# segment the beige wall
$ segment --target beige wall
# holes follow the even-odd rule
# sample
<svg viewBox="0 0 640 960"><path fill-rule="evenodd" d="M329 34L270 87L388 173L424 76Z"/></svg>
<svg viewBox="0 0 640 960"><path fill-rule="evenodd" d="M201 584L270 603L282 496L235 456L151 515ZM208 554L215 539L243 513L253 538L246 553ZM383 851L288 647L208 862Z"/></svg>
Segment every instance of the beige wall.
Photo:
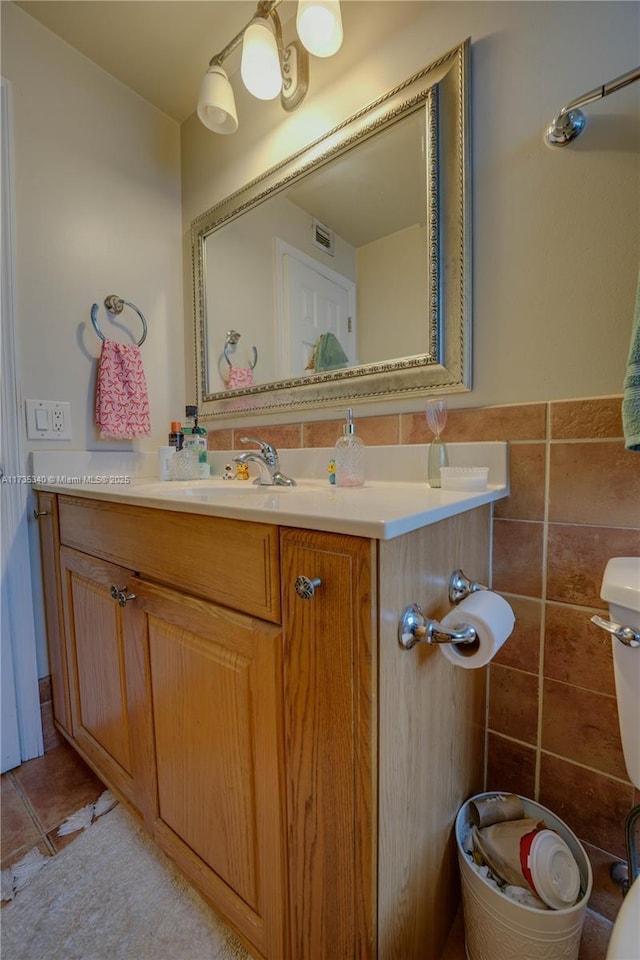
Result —
<svg viewBox="0 0 640 960"><path fill-rule="evenodd" d="M18 384L20 397L71 402L73 441L54 443L25 441L25 449L153 449L165 441L170 419L181 416L185 404L181 259L179 126L49 32L13 4L2 2L2 75L11 82L13 127L13 168L15 191L15 310L19 353ZM95 371L101 345L89 321L92 302L100 303L100 319L105 318L103 299L112 292L138 305L147 318L149 331L142 351L151 404L152 438L123 444L97 439L94 423ZM39 677L48 672L41 598L39 546L34 523L31 547ZM142 331L138 317L123 312L136 336ZM122 340L114 327L112 338Z"/></svg>
<svg viewBox="0 0 640 960"><path fill-rule="evenodd" d="M20 353L19 381L23 398L71 401L73 441L50 445L56 449L154 448L165 440L170 419L181 416L185 400L182 351L182 307L179 126L52 34L13 4L2 2L2 73L12 84L16 231L16 311ZM142 353L150 397L153 436L149 440L120 444L98 440L93 422L96 363L101 344L90 323L91 304L96 301L105 320L104 299L111 292L138 305L148 321L149 331ZM141 334L140 320L126 308L121 317L138 338ZM43 449L45 441L29 442L28 449ZM123 340L114 326L111 337Z"/></svg>
<svg viewBox="0 0 640 960"><path fill-rule="evenodd" d="M357 252L358 302L358 357L360 363L375 363L381 360L414 355L425 352L428 346L428 331L424 319L428 314L428 287L424 281L427 244L426 227L415 224L359 247Z"/></svg>
<svg viewBox="0 0 640 960"><path fill-rule="evenodd" d="M451 399L452 407L619 393L624 375L640 248L640 85L628 88L587 109L588 127L582 138L569 148L550 150L541 139L544 128L567 101L637 65L640 4L623 2L379 2L343 0L344 44L337 56L325 62L312 58L310 92L301 109L286 116L276 102L258 104L243 92L237 76L234 81L240 126L235 135L222 138L207 131L194 115L182 127L183 227L186 236L191 219L269 166L369 102L469 35L472 43L474 391ZM404 401L388 409L420 409L423 401ZM191 318L186 310L186 334L190 343ZM365 412L387 412L378 403Z"/></svg>

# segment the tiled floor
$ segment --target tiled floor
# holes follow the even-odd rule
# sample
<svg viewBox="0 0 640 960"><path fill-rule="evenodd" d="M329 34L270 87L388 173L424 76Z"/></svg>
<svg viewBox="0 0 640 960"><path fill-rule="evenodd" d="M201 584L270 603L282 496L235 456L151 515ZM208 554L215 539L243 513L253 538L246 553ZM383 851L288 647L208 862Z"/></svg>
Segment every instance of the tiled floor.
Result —
<svg viewBox="0 0 640 960"><path fill-rule="evenodd" d="M26 762L14 770L1 775L1 869L12 865L36 845L44 855L53 855L74 839L77 834L57 837L57 829L66 818L87 804L96 801L106 787L67 743L63 743L39 758ZM578 960L604 960L612 926L611 922L596 912L588 911ZM441 960L465 960L463 916L460 909Z"/></svg>
<svg viewBox="0 0 640 960"><path fill-rule="evenodd" d="M87 804L95 802L105 789L103 783L86 765L71 747L64 743L38 758L28 761L1 776L1 865L3 869L12 865L35 846L45 855L53 855L74 839L75 834L57 837L57 829L66 818Z"/></svg>

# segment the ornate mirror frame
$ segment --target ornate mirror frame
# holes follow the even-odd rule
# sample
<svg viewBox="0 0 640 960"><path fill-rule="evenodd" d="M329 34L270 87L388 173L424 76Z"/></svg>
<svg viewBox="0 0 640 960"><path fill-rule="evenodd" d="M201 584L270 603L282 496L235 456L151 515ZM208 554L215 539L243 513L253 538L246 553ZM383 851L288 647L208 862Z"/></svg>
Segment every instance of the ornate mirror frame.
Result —
<svg viewBox="0 0 640 960"><path fill-rule="evenodd" d="M323 136L274 167L194 220L191 226L195 324L195 355L198 402L203 418L236 418L271 412L289 412L367 402L465 391L471 389L471 270L470 245L469 40L465 41ZM205 238L314 170L417 110L426 110L427 263L428 313L425 324L425 354L215 393L208 391L205 271ZM239 324L241 319L230 317L228 326ZM390 317L391 324L398 322L399 317Z"/></svg>

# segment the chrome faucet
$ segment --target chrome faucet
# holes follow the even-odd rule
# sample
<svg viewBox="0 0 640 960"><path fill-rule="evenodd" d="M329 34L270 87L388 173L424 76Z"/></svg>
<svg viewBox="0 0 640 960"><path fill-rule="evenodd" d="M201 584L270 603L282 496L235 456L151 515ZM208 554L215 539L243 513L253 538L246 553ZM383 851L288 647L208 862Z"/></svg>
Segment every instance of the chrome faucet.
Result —
<svg viewBox="0 0 640 960"><path fill-rule="evenodd" d="M257 463L259 470L259 476L253 483L261 485L294 486L296 481L284 475L280 472L278 453L273 446L259 439L247 437L240 437L240 443L256 443L260 449L248 451L237 455L233 457L234 462L241 464L252 462Z"/></svg>

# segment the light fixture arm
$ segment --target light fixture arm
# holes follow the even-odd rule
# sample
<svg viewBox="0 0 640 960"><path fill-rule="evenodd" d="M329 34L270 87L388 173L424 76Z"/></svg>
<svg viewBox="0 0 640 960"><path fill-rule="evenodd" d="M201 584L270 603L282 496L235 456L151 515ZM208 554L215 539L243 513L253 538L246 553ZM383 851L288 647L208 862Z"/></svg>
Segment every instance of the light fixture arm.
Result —
<svg viewBox="0 0 640 960"><path fill-rule="evenodd" d="M259 0L254 15L227 45L209 61L209 66L221 66L224 62L235 50L241 43L244 37L245 32L255 17L265 18L270 15L283 0Z"/></svg>
<svg viewBox="0 0 640 960"><path fill-rule="evenodd" d="M292 111L300 104L306 95L308 89L309 69L309 62L308 53L300 42L295 40L285 47L283 43L281 22L275 6L271 5L269 15L274 23L276 40L283 82L283 87L280 98L282 107L287 111Z"/></svg>
<svg viewBox="0 0 640 960"><path fill-rule="evenodd" d="M303 101L308 89L309 67L308 53L297 39L285 47L283 42L281 21L276 9L283 0L259 0L254 16L230 42L210 60L209 67L221 66L243 41L245 31L255 18L270 19L274 26L276 42L283 81L283 86L280 98L282 107L287 111L292 111Z"/></svg>

